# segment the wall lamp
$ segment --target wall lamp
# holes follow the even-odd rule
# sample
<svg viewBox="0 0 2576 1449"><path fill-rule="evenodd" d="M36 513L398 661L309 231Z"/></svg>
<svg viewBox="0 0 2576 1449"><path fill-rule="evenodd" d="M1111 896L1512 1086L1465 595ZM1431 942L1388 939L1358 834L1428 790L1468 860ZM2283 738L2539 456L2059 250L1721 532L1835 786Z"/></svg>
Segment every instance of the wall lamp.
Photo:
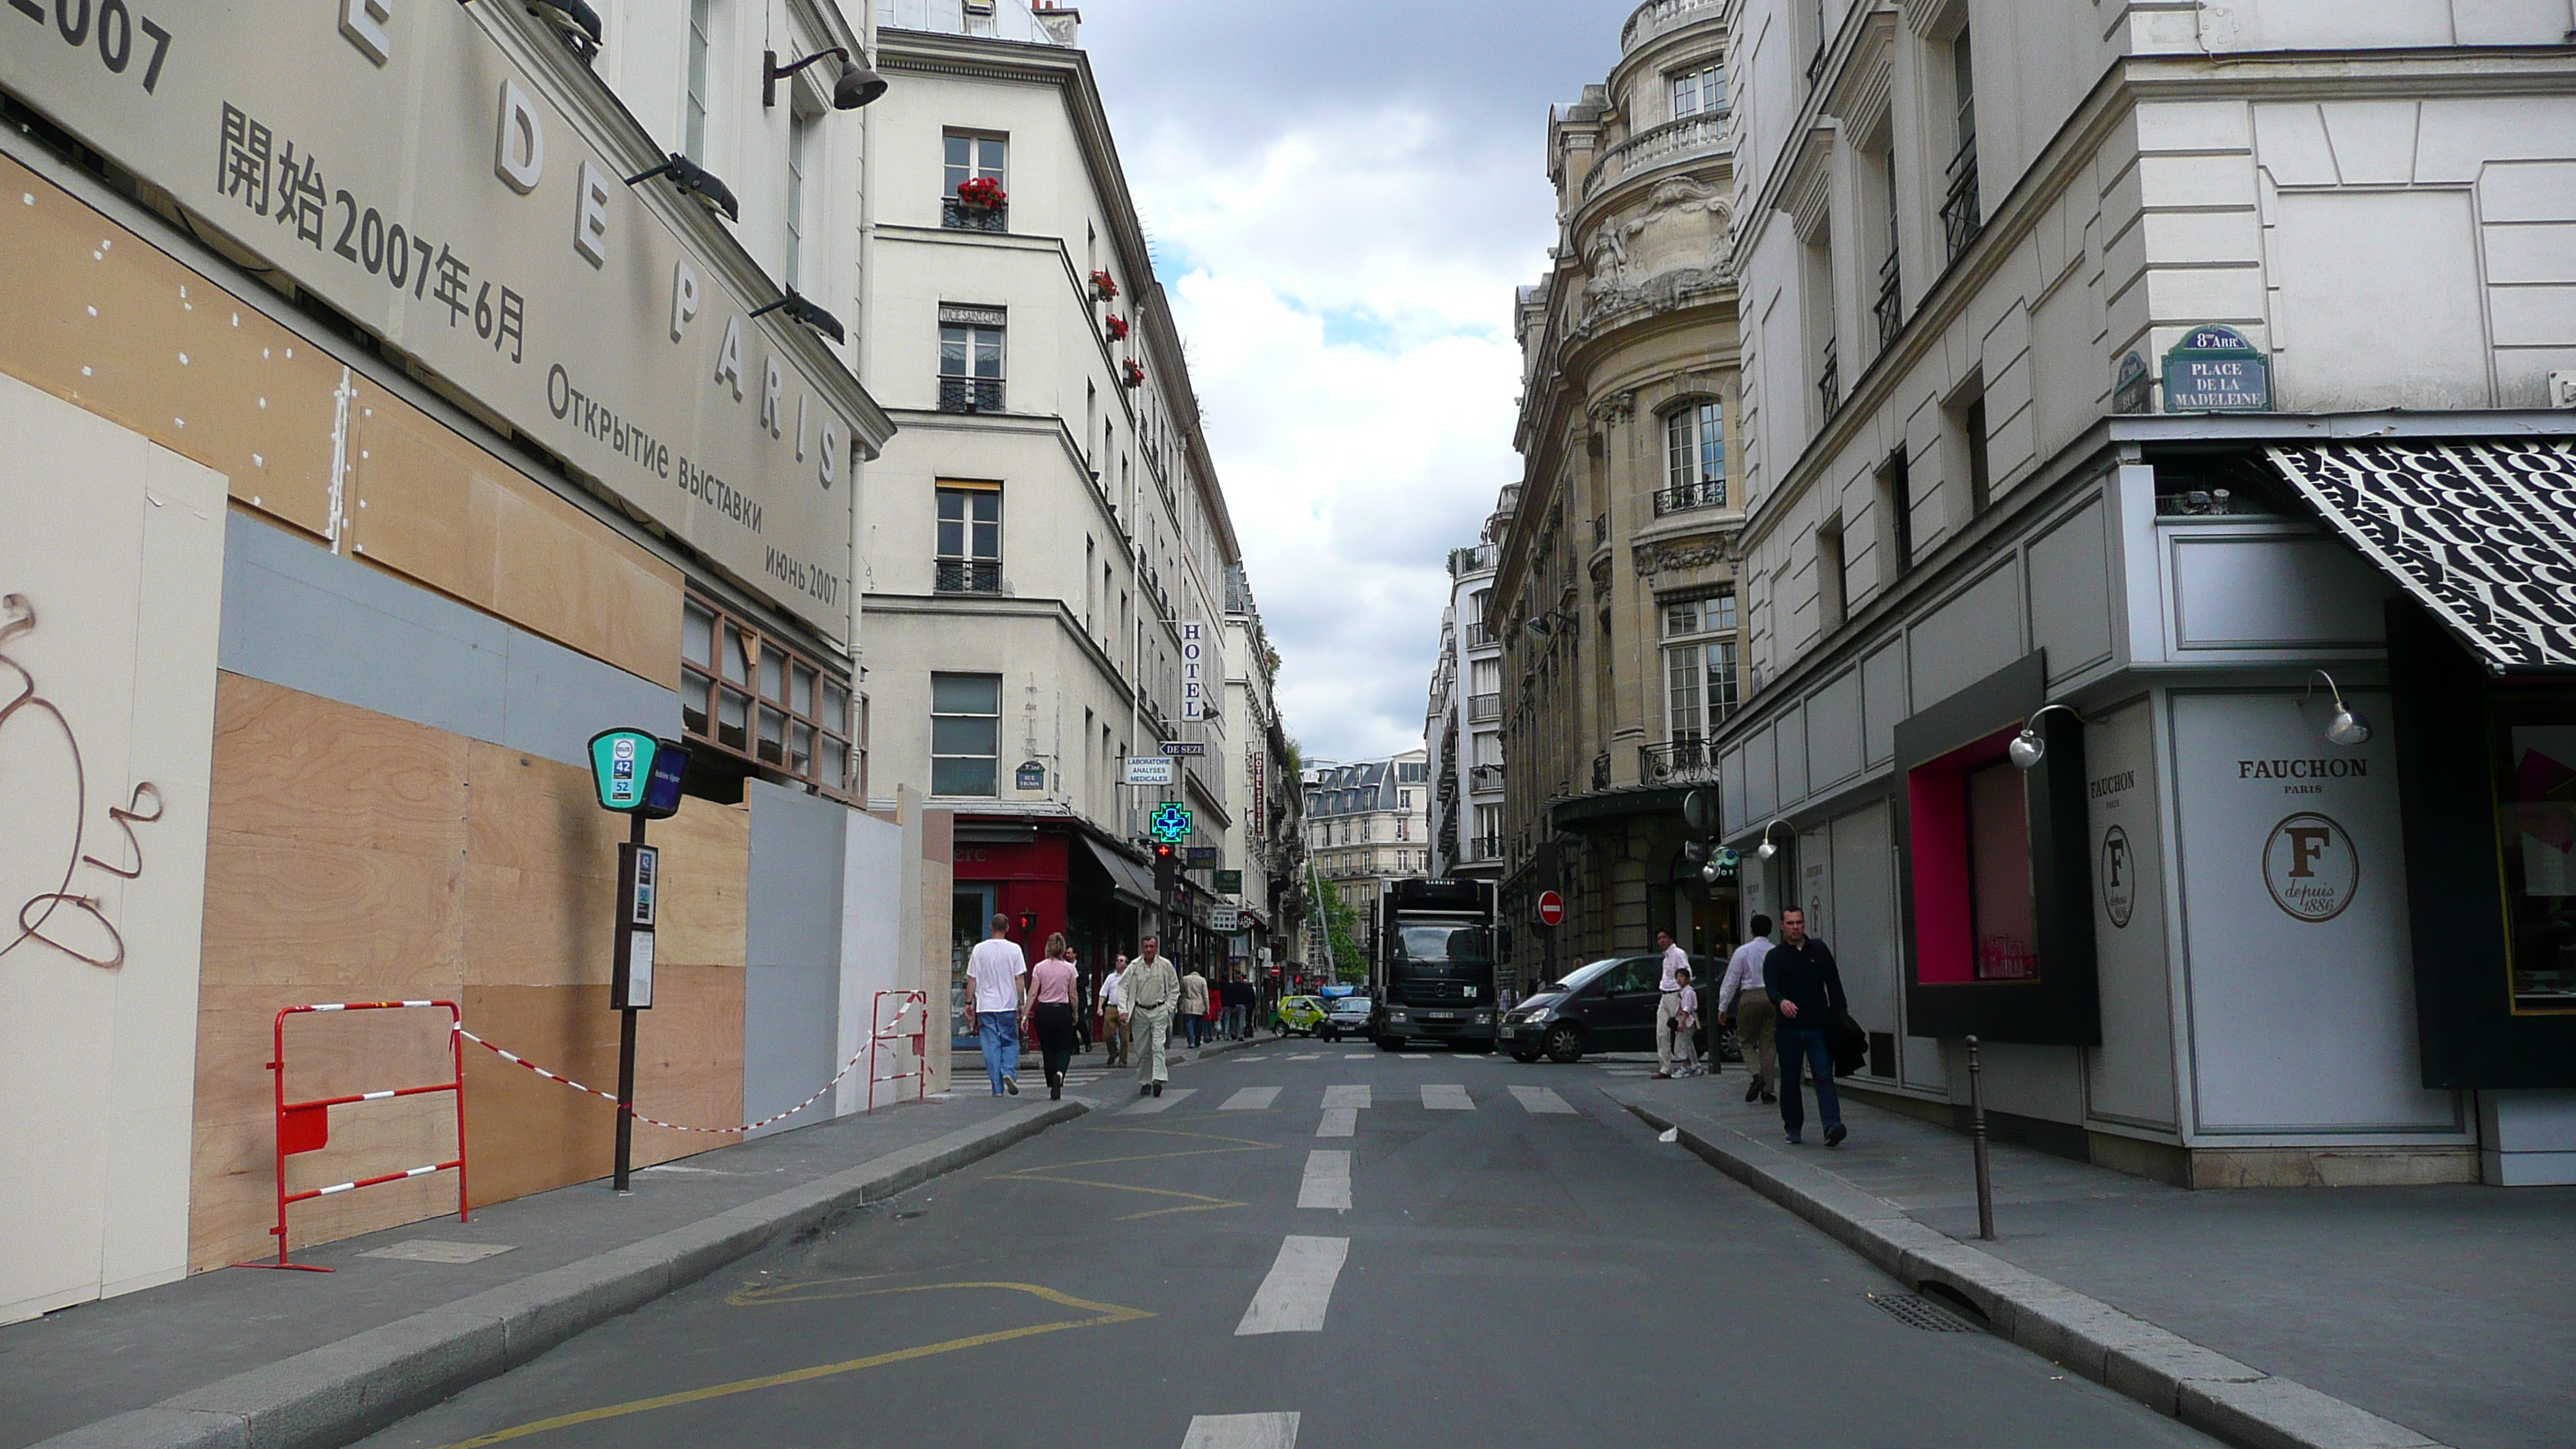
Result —
<svg viewBox="0 0 2576 1449"><path fill-rule="evenodd" d="M752 319L773 311L784 311L788 317L827 335L837 344L845 339L844 327L833 314L790 289L778 300L753 310L747 315Z"/></svg>
<svg viewBox="0 0 2576 1449"><path fill-rule="evenodd" d="M2302 711L2313 692L2315 679L2324 679L2329 689L2336 709L2323 731L2325 739L2340 747L2351 748L2360 746L2371 739L2374 730L2365 718L2346 704L2332 676L2322 669L2314 670L2301 699Z"/></svg>
<svg viewBox="0 0 2576 1449"><path fill-rule="evenodd" d="M603 42L604 28L598 12L584 0L528 0L526 10L553 30L562 42L587 64L595 56Z"/></svg>
<svg viewBox="0 0 2576 1449"><path fill-rule="evenodd" d="M2052 711L2063 711L2082 723L2088 723L2072 707L2061 704L2048 704L2032 714L2018 735L2008 746L2008 755L2014 767L2026 771L2036 766L2045 757L2045 744L2038 731L2039 720Z"/></svg>
<svg viewBox="0 0 2576 1449"><path fill-rule="evenodd" d="M625 185L633 186L652 178L667 175L681 191L695 195L704 205L739 223L739 203L722 181L682 155L673 152L663 164L626 179Z"/></svg>
<svg viewBox="0 0 2576 1449"><path fill-rule="evenodd" d="M1767 861L1776 855L1779 846L1773 838L1773 828L1789 824L1784 820L1776 818L1765 826L1762 839L1756 851L1757 858Z"/></svg>
<svg viewBox="0 0 2576 1449"><path fill-rule="evenodd" d="M1553 608L1545 613L1527 621L1524 627L1541 637L1549 637L1553 631L1550 621L1555 621L1559 624L1572 622L1572 616L1560 608Z"/></svg>
<svg viewBox="0 0 2576 1449"><path fill-rule="evenodd" d="M826 57L837 56L841 62L841 70L833 86L831 104L837 110L851 110L865 106L883 95L889 87L888 82L871 68L859 63L845 47L834 46L808 55L782 66L775 51L764 51L764 108L774 107L777 82Z"/></svg>

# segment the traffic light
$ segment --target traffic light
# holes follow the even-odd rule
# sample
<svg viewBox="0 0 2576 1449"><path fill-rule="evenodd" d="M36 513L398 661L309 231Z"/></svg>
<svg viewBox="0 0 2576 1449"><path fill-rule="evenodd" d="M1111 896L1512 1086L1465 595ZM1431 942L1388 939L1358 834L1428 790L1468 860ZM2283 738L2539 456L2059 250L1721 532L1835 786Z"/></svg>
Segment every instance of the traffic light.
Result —
<svg viewBox="0 0 2576 1449"><path fill-rule="evenodd" d="M1157 892L1168 899L1175 886L1179 867L1177 847L1169 843L1158 843L1152 846Z"/></svg>

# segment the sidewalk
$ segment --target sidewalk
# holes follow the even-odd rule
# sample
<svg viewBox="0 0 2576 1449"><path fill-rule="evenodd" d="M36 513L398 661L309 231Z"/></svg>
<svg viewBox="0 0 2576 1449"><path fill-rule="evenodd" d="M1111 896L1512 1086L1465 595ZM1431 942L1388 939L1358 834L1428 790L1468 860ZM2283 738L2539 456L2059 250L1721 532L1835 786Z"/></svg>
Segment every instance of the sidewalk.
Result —
<svg viewBox="0 0 2576 1449"><path fill-rule="evenodd" d="M1998 1242L1979 1243L1969 1138L1922 1120L1844 1099L1851 1137L1840 1149L1823 1149L1810 1094L1808 1146L1785 1145L1776 1107L1744 1104L1742 1069L1702 1080L1613 1082L1605 1092L1657 1126L1678 1126L1692 1149L1910 1282L1945 1281L1986 1307L1995 1330L2237 1444L2392 1445L2438 1443L2465 1449L2536 1449L2576 1439L2576 1188L2434 1187L2191 1191L2002 1144L1991 1147Z"/></svg>
<svg viewBox="0 0 2576 1449"><path fill-rule="evenodd" d="M293 1259L339 1269L331 1274L223 1269L0 1328L0 1449L50 1441L87 1446L336 1446L529 1359L567 1338L719 1269L776 1238L990 1155L1087 1109L1082 1101L990 1097L977 1081L945 1100L889 1106L641 1170L622 1199L601 1180L475 1209L470 1224L449 1216L312 1248L296 1246ZM474 1258L474 1244L507 1250Z"/></svg>

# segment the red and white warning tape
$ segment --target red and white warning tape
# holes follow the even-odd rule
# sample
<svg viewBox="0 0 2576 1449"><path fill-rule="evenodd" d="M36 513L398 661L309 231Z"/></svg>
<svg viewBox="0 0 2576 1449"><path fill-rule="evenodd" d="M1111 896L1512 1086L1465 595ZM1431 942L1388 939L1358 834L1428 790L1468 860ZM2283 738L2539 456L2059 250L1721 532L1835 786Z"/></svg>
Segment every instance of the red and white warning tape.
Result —
<svg viewBox="0 0 2576 1449"><path fill-rule="evenodd" d="M803 1111L835 1088L867 1056L864 1046L831 1080L795 1106L756 1122L732 1127L709 1127L691 1126L663 1121L638 1112L633 1114L637 1121L670 1130L717 1134L738 1134L760 1129ZM543 1068L459 1026L454 1028L460 1036L486 1048L506 1061L519 1065L541 1077L613 1103L617 1100L614 1093L586 1085Z"/></svg>

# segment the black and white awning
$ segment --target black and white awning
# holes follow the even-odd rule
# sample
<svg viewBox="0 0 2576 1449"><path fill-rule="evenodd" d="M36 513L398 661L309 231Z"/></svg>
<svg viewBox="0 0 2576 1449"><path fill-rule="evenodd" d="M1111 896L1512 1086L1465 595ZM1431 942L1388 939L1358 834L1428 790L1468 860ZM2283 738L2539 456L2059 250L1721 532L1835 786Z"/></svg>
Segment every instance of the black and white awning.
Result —
<svg viewBox="0 0 2576 1449"><path fill-rule="evenodd" d="M2467 439L2344 443L2269 448L2271 463L2328 525L2497 669L2576 667L2576 441L2561 439Z"/></svg>

